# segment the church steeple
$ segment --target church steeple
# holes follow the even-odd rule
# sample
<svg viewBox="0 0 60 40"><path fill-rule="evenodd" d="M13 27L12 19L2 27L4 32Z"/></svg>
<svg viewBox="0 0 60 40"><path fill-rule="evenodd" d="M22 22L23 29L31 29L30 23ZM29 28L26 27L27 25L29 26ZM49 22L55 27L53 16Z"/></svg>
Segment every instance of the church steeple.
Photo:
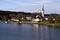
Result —
<svg viewBox="0 0 60 40"><path fill-rule="evenodd" d="M44 17L44 5L43 3L42 12L42 17Z"/></svg>

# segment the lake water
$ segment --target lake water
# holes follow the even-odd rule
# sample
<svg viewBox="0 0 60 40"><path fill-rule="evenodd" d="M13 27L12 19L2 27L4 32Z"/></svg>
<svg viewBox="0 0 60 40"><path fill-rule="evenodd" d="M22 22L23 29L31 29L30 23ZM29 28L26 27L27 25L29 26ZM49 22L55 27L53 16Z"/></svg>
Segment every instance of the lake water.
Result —
<svg viewBox="0 0 60 40"><path fill-rule="evenodd" d="M60 40L60 28L48 27L47 25L43 25L33 24L22 24L10 23L6 24L2 22L0 22L0 40Z"/></svg>

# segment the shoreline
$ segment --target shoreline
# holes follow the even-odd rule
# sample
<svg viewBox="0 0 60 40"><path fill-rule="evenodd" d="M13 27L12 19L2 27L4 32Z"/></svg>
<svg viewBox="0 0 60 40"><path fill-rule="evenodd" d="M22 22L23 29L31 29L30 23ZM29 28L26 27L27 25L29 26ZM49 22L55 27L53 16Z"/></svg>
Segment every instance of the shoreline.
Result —
<svg viewBox="0 0 60 40"><path fill-rule="evenodd" d="M35 22L37 23L33 22L21 22L16 24L34 24L45 25L57 27L60 27L60 23L55 23L43 22L37 22L39 23Z"/></svg>
<svg viewBox="0 0 60 40"><path fill-rule="evenodd" d="M20 22L15 22L13 23L22 24L34 24L45 25L57 27L60 27L60 23L55 23L43 22L30 22L26 21L24 22L20 21L22 22L18 21ZM13 21L6 21L11 23ZM6 22L4 21L0 21L1 22Z"/></svg>

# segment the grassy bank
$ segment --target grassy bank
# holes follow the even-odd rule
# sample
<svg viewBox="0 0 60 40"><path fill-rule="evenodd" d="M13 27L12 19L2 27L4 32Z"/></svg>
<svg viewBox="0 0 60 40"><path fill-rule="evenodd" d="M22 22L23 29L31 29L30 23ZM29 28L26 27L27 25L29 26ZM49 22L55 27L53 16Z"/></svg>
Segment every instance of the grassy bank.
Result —
<svg viewBox="0 0 60 40"><path fill-rule="evenodd" d="M60 27L60 23L55 23L54 26L56 27Z"/></svg>
<svg viewBox="0 0 60 40"><path fill-rule="evenodd" d="M16 22L19 24L36 24L45 25L57 27L60 27L60 23L50 23L45 21L41 22L36 23L38 22L32 22L26 21L24 22Z"/></svg>
<svg viewBox="0 0 60 40"><path fill-rule="evenodd" d="M16 23L20 24L38 24L38 22L26 21L21 21Z"/></svg>
<svg viewBox="0 0 60 40"><path fill-rule="evenodd" d="M18 21L20 22L16 22L14 23L21 24L34 24L45 25L57 27L60 27L60 23L50 23L46 21L41 22L37 22L27 21ZM5 22L4 20L3 22ZM11 20L10 22L12 22Z"/></svg>
<svg viewBox="0 0 60 40"><path fill-rule="evenodd" d="M45 25L57 27L60 27L60 23L54 23L44 22L40 22L37 24Z"/></svg>

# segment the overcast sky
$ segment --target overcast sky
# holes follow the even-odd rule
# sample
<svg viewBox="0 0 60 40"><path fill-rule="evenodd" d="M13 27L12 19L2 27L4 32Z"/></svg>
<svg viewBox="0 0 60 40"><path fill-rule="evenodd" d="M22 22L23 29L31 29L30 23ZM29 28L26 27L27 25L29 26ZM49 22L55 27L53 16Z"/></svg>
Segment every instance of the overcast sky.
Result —
<svg viewBox="0 0 60 40"><path fill-rule="evenodd" d="M0 0L0 10L15 11L19 11L30 12L40 12L42 8L43 4L44 4L45 9L45 13L60 13L60 0Z"/></svg>

